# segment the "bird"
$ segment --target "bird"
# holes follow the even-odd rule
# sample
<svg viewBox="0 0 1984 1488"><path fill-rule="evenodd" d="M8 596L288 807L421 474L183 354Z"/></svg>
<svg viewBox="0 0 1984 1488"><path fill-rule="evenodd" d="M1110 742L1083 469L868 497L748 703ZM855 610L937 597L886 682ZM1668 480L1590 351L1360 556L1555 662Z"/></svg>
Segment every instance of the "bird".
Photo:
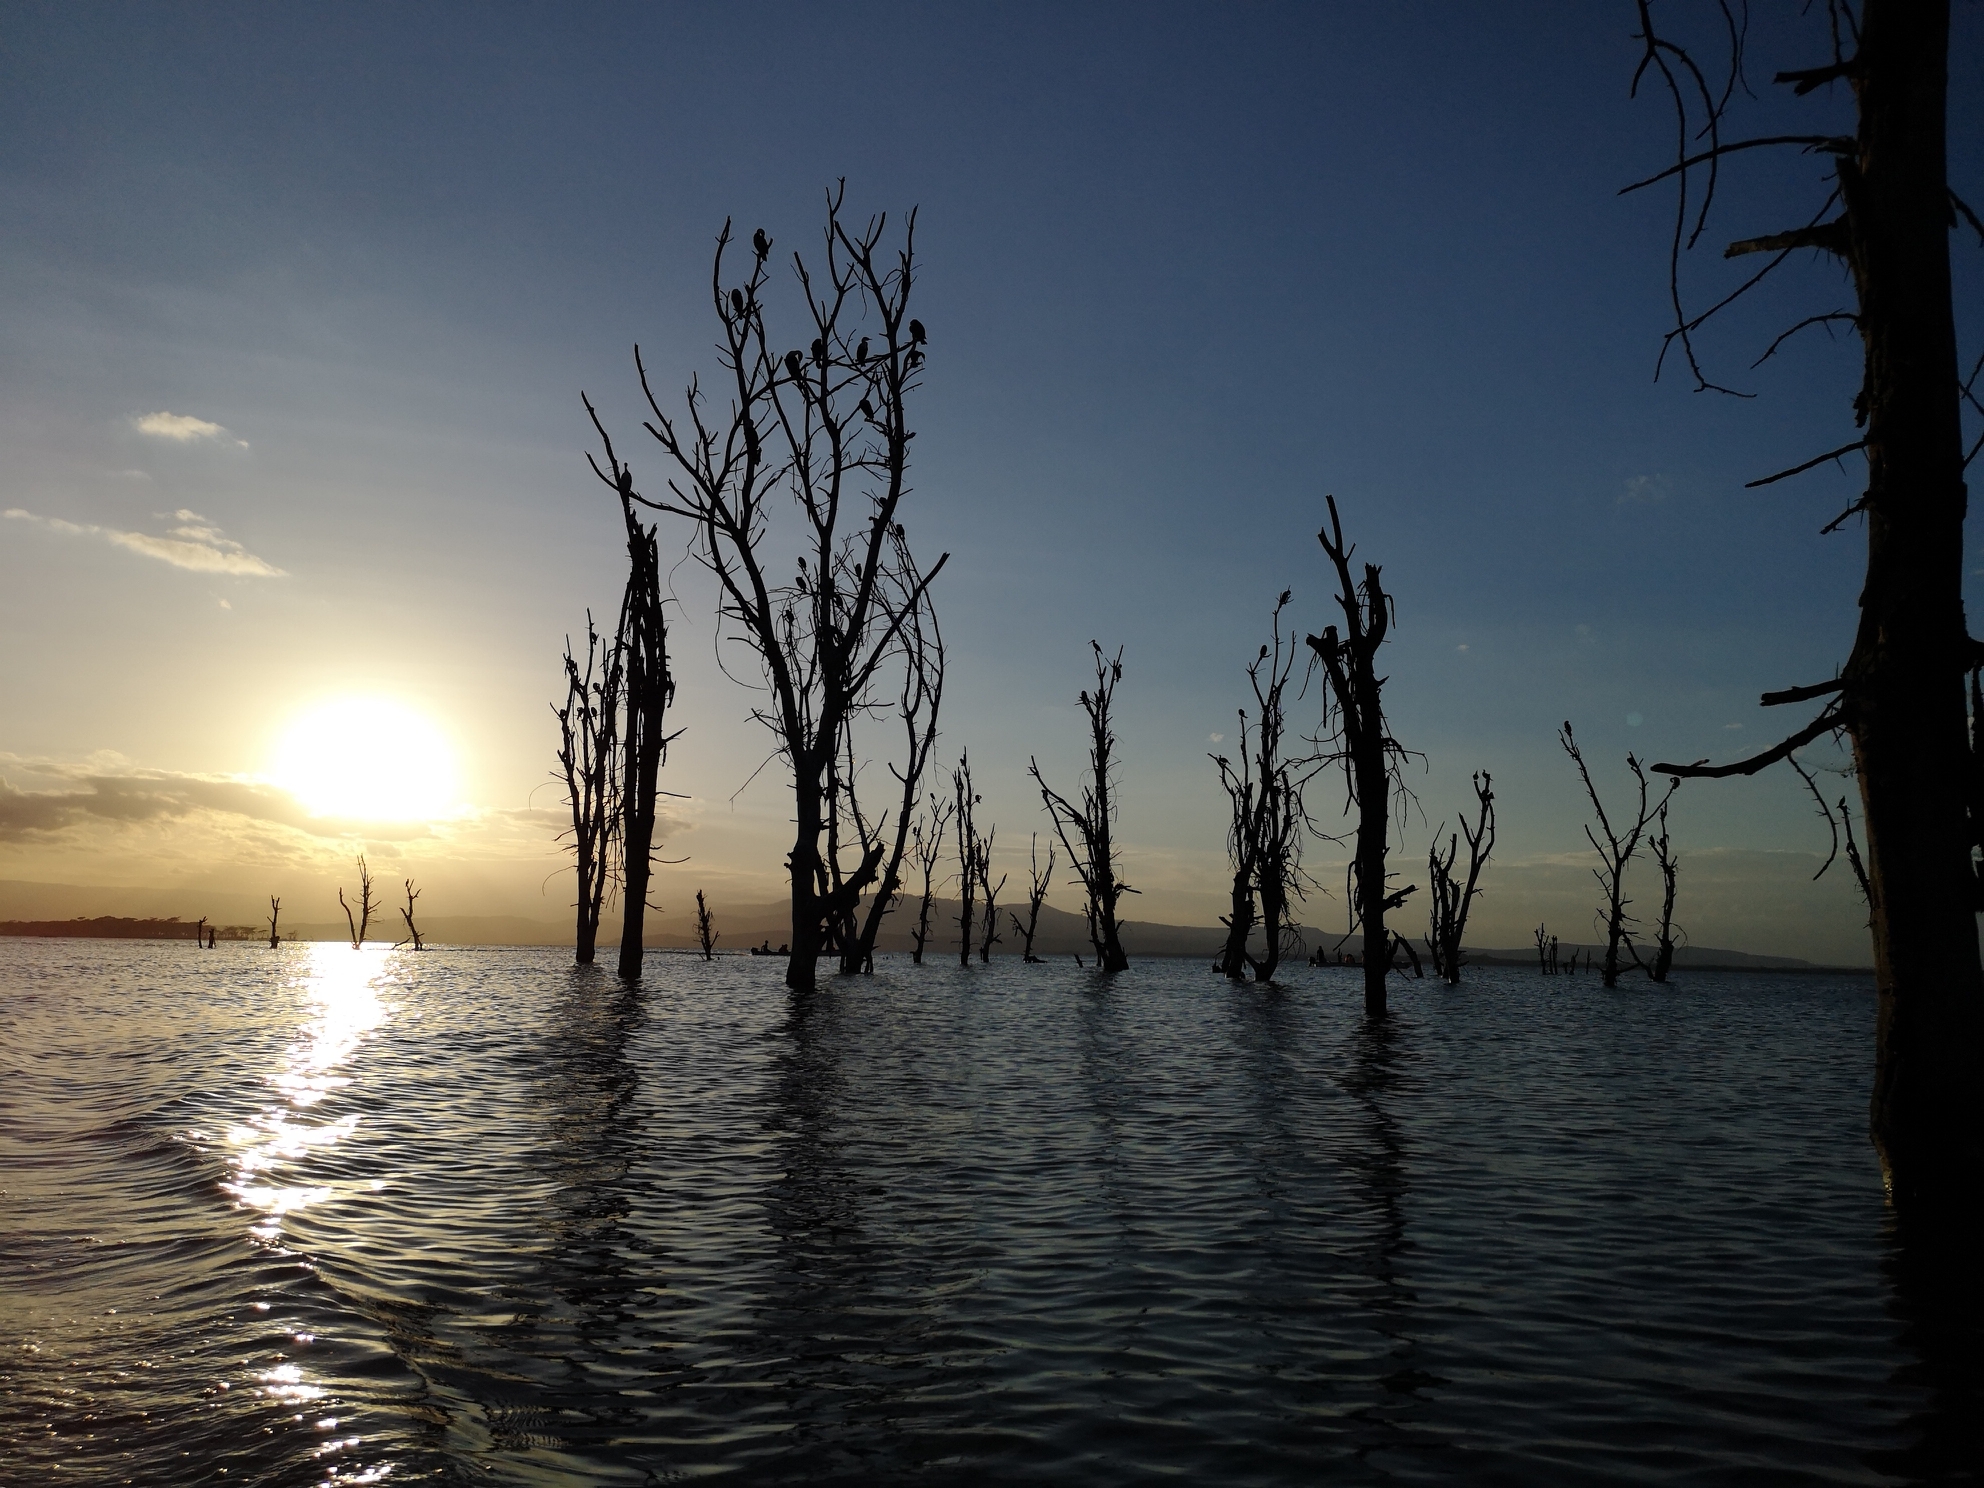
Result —
<svg viewBox="0 0 1984 1488"><path fill-rule="evenodd" d="M870 341L868 337L863 336L858 344L856 352L856 360L858 364L865 363L868 358Z"/></svg>
<svg viewBox="0 0 1984 1488"><path fill-rule="evenodd" d="M771 241L761 228L754 231L753 240L753 246L757 259L761 261L768 257Z"/></svg>
<svg viewBox="0 0 1984 1488"><path fill-rule="evenodd" d="M922 344L926 339L925 330L920 320L913 318L910 322L910 331L912 342L916 344Z"/></svg>
<svg viewBox="0 0 1984 1488"><path fill-rule="evenodd" d="M826 348L823 340L816 337L811 344L811 352L814 360L817 364L824 365L826 360Z"/></svg>
<svg viewBox="0 0 1984 1488"><path fill-rule="evenodd" d="M790 375L795 379L801 377L802 367L802 360L801 353L796 349L789 352L785 359L785 364Z"/></svg>
<svg viewBox="0 0 1984 1488"><path fill-rule="evenodd" d="M858 406L862 415L872 421L876 417L875 412L869 399L863 398Z"/></svg>
<svg viewBox="0 0 1984 1488"><path fill-rule="evenodd" d="M730 295L732 308L734 313L741 316L744 312L745 302L741 289L733 288Z"/></svg>

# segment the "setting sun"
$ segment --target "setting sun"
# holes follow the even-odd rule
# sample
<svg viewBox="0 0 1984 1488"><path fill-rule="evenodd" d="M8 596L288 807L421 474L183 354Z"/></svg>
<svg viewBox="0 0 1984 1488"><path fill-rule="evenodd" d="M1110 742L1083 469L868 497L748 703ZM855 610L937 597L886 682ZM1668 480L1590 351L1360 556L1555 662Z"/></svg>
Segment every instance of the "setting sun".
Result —
<svg viewBox="0 0 1984 1488"><path fill-rule="evenodd" d="M285 730L276 751L272 777L316 815L374 821L432 820L450 814L458 804L454 753L440 729L420 712L390 698L350 696L322 701L299 714Z"/></svg>

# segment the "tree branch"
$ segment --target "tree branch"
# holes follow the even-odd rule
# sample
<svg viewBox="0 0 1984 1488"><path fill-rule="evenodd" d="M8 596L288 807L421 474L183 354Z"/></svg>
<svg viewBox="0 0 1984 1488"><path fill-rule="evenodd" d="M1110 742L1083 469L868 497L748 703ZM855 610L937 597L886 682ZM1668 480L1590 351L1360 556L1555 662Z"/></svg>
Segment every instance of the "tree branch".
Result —
<svg viewBox="0 0 1984 1488"><path fill-rule="evenodd" d="M1830 222L1808 226L1786 232L1733 242L1725 249L1724 258L1731 258L1755 252L1790 251L1808 247L1828 251L1845 258L1850 255L1850 240L1845 218L1836 218Z"/></svg>
<svg viewBox="0 0 1984 1488"><path fill-rule="evenodd" d="M1793 751L1823 734L1844 726L1843 709L1837 704L1830 707L1809 725L1771 748L1747 759L1720 766L1711 766L1704 760L1685 765L1658 762L1652 767L1655 773L1685 778L1724 778L1734 775L1752 775L1769 765L1789 756Z"/></svg>
<svg viewBox="0 0 1984 1488"><path fill-rule="evenodd" d="M1813 468L1830 460L1835 460L1846 454L1865 447L1866 440L1858 440L1809 460L1796 466L1764 478L1746 483L1744 489L1752 489L1775 483Z"/></svg>

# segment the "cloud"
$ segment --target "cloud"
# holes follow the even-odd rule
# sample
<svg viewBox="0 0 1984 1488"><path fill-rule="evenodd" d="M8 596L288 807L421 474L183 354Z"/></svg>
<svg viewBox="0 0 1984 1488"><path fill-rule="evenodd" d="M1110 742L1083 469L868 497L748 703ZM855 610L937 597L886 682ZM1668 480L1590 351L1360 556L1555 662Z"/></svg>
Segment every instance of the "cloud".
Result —
<svg viewBox="0 0 1984 1488"><path fill-rule="evenodd" d="M169 515L180 523L161 536L70 522L59 518L43 517L18 507L4 511L5 518L29 522L58 534L102 539L112 544L188 571L250 577L284 577L287 572L246 551L198 513L183 509Z"/></svg>
<svg viewBox="0 0 1984 1488"><path fill-rule="evenodd" d="M38 841L93 822L126 825L217 815L292 828L316 837L349 837L362 825L365 837L383 840L433 836L424 824L366 824L316 818L287 790L244 777L203 775L93 763L81 766L7 757L8 761L27 772L61 782L54 790L22 790L0 776L0 842Z"/></svg>
<svg viewBox="0 0 1984 1488"><path fill-rule="evenodd" d="M137 416L133 425L141 433L183 444L201 440L212 440L230 442L241 448L249 448L247 441L235 437L222 425L192 416L161 411Z"/></svg>
<svg viewBox="0 0 1984 1488"><path fill-rule="evenodd" d="M1670 492L1670 484L1667 476L1662 474L1636 476L1626 480L1622 494L1617 499L1617 504L1622 507L1630 505L1657 504L1666 500Z"/></svg>

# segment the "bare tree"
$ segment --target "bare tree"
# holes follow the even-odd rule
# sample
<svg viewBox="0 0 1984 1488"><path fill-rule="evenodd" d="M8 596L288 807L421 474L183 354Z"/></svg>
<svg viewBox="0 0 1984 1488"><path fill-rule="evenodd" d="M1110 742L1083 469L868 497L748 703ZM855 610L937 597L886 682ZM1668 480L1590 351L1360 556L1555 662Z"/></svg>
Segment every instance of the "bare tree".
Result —
<svg viewBox="0 0 1984 1488"><path fill-rule="evenodd" d="M981 922L982 928L979 950L981 964L989 964L990 947L1003 941L998 932L997 899L1009 876L1003 874L995 885L990 878L990 868L996 835L996 825L986 833L978 859L979 885L984 901L984 911Z"/></svg>
<svg viewBox="0 0 1984 1488"><path fill-rule="evenodd" d="M926 330L908 311L914 275L915 212L908 214L898 251L881 251L887 218L877 217L856 233L842 222L840 187L828 194L823 254L813 267L796 254L793 263L810 322L803 348L780 351L765 328L771 241L761 230L753 235L751 265L739 283L725 284L731 224L718 237L710 285L721 334L719 356L725 406L714 406L692 378L679 419L661 411L637 347L636 364L653 419L645 425L670 463L665 497L629 496L693 523L692 551L718 582L720 627L733 627L757 661L766 698L752 714L769 729L793 782L795 838L789 858L792 934L786 985L801 994L815 987L818 958L869 888L882 879L888 832L857 831L849 867L822 856L851 727L875 706L878 680L891 664L916 665L912 623L933 618L928 591L945 558L923 574L912 555L898 511L909 486L907 402L925 362ZM801 547L793 579L781 583L773 574L773 512L790 501L798 510ZM913 804L919 791L906 780L903 800Z"/></svg>
<svg viewBox="0 0 1984 1488"><path fill-rule="evenodd" d="M1723 131L1742 79L1743 29L1728 25L1728 82L1713 87L1688 49L1655 27L1654 0L1638 0L1643 56L1636 79L1657 78L1673 103L1677 134L1676 163L1628 190L1670 180L1678 188L1669 278L1676 319L1666 344L1680 346L1699 388L1716 388L1701 368L1693 338L1703 324L1802 249L1834 256L1850 274L1855 303L1803 318L1769 345L1759 363L1805 327L1852 325L1863 343L1863 378L1852 408L1862 437L1754 483L1763 486L1860 451L1865 458L1866 490L1823 530L1864 514L1868 551L1855 644L1836 678L1764 694L1765 706L1829 699L1815 719L1770 748L1733 764L1656 764L1655 771L1681 776L1751 775L1822 735L1844 729L1851 739L1866 828L1871 930L1880 1003L1871 1129L1898 1205L1968 1202L1984 1172L1984 983L1975 918L1984 901L1976 854L1984 844L1984 818L1964 716L1963 677L1984 662L1984 647L1967 635L1962 594L1967 467L1984 439L1965 450L1964 408L1984 412L1975 390L1984 355L1964 377L1958 355L1948 236L1965 221L1984 241L1984 223L1948 186L1946 129L1950 8L1946 0L1826 0L1828 61L1775 74L1798 98L1850 87L1854 129L1725 140ZM1831 188L1802 227L1730 243L1724 257L1769 254L1764 267L1701 313L1682 308L1679 259L1704 233L1723 160L1734 152L1785 146L1830 160Z"/></svg>
<svg viewBox="0 0 1984 1488"><path fill-rule="evenodd" d="M1444 856L1440 850L1437 832L1429 853L1430 920L1428 945L1436 974L1451 986L1460 984L1461 952L1471 901L1481 892L1478 885L1481 870L1491 854L1497 832L1491 776L1483 770L1471 777L1477 804L1477 816L1472 828L1464 818L1460 819L1457 834L1450 832ZM1459 839L1464 837L1470 848L1465 880L1455 878Z"/></svg>
<svg viewBox="0 0 1984 1488"><path fill-rule="evenodd" d="M1055 861L1055 844L1050 842L1046 865L1043 870L1038 853L1038 833L1032 836L1030 851L1030 878L1028 898L1029 911L1027 919L1023 924L1016 913L1008 912L1014 928L1022 938L1024 963L1036 964L1040 961L1033 949L1038 927L1039 914L1051 882Z"/></svg>
<svg viewBox="0 0 1984 1488"><path fill-rule="evenodd" d="M1286 694L1302 647L1293 635L1284 636L1279 624L1292 592L1284 590L1278 598L1271 619L1271 642L1264 644L1246 670L1256 706L1252 726L1246 709L1239 710L1239 765L1220 755L1212 755L1231 806L1228 847L1233 873L1228 933L1219 968L1225 976L1244 980L1250 971L1257 982L1271 979L1289 948L1284 942L1294 934L1287 922L1290 901L1304 899L1307 883L1300 864L1308 820L1302 791L1325 759L1313 750L1287 757ZM1263 954L1256 958L1247 945L1256 923L1263 931Z"/></svg>
<svg viewBox="0 0 1984 1488"><path fill-rule="evenodd" d="M1668 831L1668 805L1663 801L1657 813L1657 833L1649 835L1649 845L1662 877L1663 890L1661 911L1656 934L1654 963L1647 973L1655 983L1665 983L1673 964L1676 932L1673 915L1678 883L1678 860L1672 849Z"/></svg>
<svg viewBox="0 0 1984 1488"><path fill-rule="evenodd" d="M575 957L579 964L593 963L602 910L614 868L614 851L620 826L619 722L624 658L618 636L610 643L599 636L588 611L586 661L581 669L567 636L564 661L567 690L564 706L552 708L560 726L558 759L571 813L570 837L576 862L577 887Z"/></svg>
<svg viewBox="0 0 1984 1488"><path fill-rule="evenodd" d="M280 908L280 901L278 897L270 896L271 912L269 919L269 945L271 949L279 948L280 938L277 930Z"/></svg>
<svg viewBox="0 0 1984 1488"><path fill-rule="evenodd" d="M347 903L342 887L338 892L339 903L346 913L353 949L361 949L369 930L369 921L378 904L373 895L373 886L366 859L361 853L357 859L360 876L360 903L355 921L352 907Z"/></svg>
<svg viewBox="0 0 1984 1488"><path fill-rule="evenodd" d="M1344 769L1348 803L1357 808L1358 822L1353 860L1355 876L1354 904L1364 935L1365 1012L1379 1019L1387 1014L1386 979L1401 944L1417 968L1416 954L1409 943L1388 930L1384 916L1417 888L1415 884L1396 891L1389 889L1388 834L1395 786L1402 805L1407 798L1399 772L1407 751L1391 736L1384 712L1375 657L1388 636L1393 617L1391 599L1382 588L1380 566L1366 562L1361 583L1353 577L1350 561L1355 546L1346 544L1334 496L1327 498L1330 523L1317 534L1337 579L1336 599L1343 615L1344 630L1332 625L1306 639L1325 669L1335 710L1335 759Z"/></svg>
<svg viewBox="0 0 1984 1488"><path fill-rule="evenodd" d="M1602 967L1603 986L1617 987L1622 946L1638 965L1640 961L1631 939L1640 921L1626 911L1632 901L1624 897L1626 870L1644 840L1650 825L1662 815L1680 780L1671 777L1667 791L1655 801L1650 800L1646 769L1630 752L1626 762L1636 784L1636 794L1630 826L1624 816L1616 829L1606 810L1574 738L1571 724L1566 720L1560 732L1560 743L1576 766L1596 817L1597 832L1587 823L1584 834L1601 859L1601 866L1591 871L1607 898L1597 915L1608 940Z"/></svg>
<svg viewBox="0 0 1984 1488"><path fill-rule="evenodd" d="M941 859L945 833L955 808L951 802L942 799L933 792L930 796L927 814L919 817L912 827L913 860L923 877L916 928L913 932L913 964L921 965L929 936L929 920L934 897L935 869Z"/></svg>
<svg viewBox="0 0 1984 1488"><path fill-rule="evenodd" d="M713 960L714 947L721 933L715 931L712 916L707 906L704 892L699 890L696 895L696 918L698 941L705 961Z"/></svg>
<svg viewBox="0 0 1984 1488"><path fill-rule="evenodd" d="M959 964L968 966L974 941L975 896L983 877L986 846L975 825L975 807L982 801L974 789L966 750L953 774L954 806L954 824L959 862Z"/></svg>
<svg viewBox="0 0 1984 1488"><path fill-rule="evenodd" d="M1120 940L1117 912L1121 895L1138 892L1119 879L1114 842L1113 757L1115 742L1110 717L1114 690L1122 676L1122 648L1110 659L1095 640L1090 641L1096 673L1095 687L1080 694L1079 702L1088 720L1090 733L1089 776L1079 808L1047 785L1034 759L1028 766L1053 822L1059 840L1086 895L1086 920L1098 970L1113 973L1129 968Z"/></svg>
<svg viewBox="0 0 1984 1488"><path fill-rule="evenodd" d="M415 922L413 905L421 893L413 887L413 881L409 878L403 882L407 901L405 906L400 912L408 930L408 937L416 951L425 951L424 941Z"/></svg>
<svg viewBox="0 0 1984 1488"><path fill-rule="evenodd" d="M1539 959L1539 970L1541 975L1548 976L1553 974L1552 954L1555 941L1547 935L1545 923L1539 923L1534 932L1534 941Z"/></svg>

